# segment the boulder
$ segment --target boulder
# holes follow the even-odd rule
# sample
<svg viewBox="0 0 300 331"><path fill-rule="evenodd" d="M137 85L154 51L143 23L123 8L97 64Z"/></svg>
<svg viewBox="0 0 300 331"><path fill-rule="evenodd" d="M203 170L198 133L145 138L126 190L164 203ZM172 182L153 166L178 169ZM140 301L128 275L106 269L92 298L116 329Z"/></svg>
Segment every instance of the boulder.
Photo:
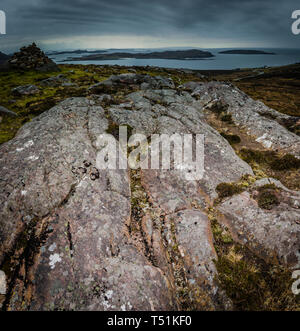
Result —
<svg viewBox="0 0 300 331"><path fill-rule="evenodd" d="M218 208L223 215L222 222L228 226L232 235L236 241L246 246L267 262L275 263L279 263L293 269L300 269L300 196L299 192L289 190L278 181L265 178L254 183L254 188L229 198L222 202Z"/></svg>
<svg viewBox="0 0 300 331"><path fill-rule="evenodd" d="M204 106L211 107L216 103L220 103L226 108L226 112L231 115L233 122L247 133L250 137L255 137L256 141L266 148L276 151L280 150L282 152L292 154L297 157L300 157L300 137L294 133L287 130L283 125L283 119L289 118L289 115L284 115L268 107L261 102L252 99L236 87L230 84L218 82L212 82L201 85L201 83L194 87L192 95L197 98L199 103Z"/></svg>
<svg viewBox="0 0 300 331"><path fill-rule="evenodd" d="M17 96L32 95L39 93L40 90L39 89L36 85L26 85L22 86L19 86L15 88L13 88L11 92L12 94Z"/></svg>
<svg viewBox="0 0 300 331"><path fill-rule="evenodd" d="M98 83L94 85L89 88L89 92L97 94L110 92L118 87L122 87L135 86L140 87L144 89L175 88L175 85L171 78L167 78L159 76L155 77L148 75L144 75L133 73L129 73L127 74L113 75L108 79L102 82Z"/></svg>
<svg viewBox="0 0 300 331"><path fill-rule="evenodd" d="M152 265L131 243L127 236L126 223L130 217L130 183L127 171L99 171L96 167L96 151L94 143L96 137L107 129L108 124L103 109L87 99L78 98L67 100L24 125L15 138L7 143L1 145L0 162L1 182L0 197L2 207L0 213L0 266L10 265L9 269L4 268L9 286L10 309L23 311L25 299L27 309L34 310L64 309L70 310L168 310L176 308L168 280L159 268ZM13 275L19 275L16 279Z"/></svg>
<svg viewBox="0 0 300 331"><path fill-rule="evenodd" d="M64 85L65 86L71 86L67 84L71 84L72 85L69 81L64 75L60 74L61 75L51 77L43 80L38 84L43 87L56 87Z"/></svg>

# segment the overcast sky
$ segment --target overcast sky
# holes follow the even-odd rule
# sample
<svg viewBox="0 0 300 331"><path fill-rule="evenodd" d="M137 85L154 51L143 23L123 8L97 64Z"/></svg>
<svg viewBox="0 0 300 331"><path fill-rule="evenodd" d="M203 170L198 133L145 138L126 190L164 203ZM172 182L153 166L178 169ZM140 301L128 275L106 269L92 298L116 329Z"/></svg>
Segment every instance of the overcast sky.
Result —
<svg viewBox="0 0 300 331"><path fill-rule="evenodd" d="M7 35L0 35L0 51L11 51L34 40L45 49L110 48L134 48L182 46L191 46L204 48L237 47L285 47L300 48L300 35L296 36L291 33L291 15L293 11L300 8L300 0L127 0L0 0L0 10L6 11L7 21Z"/></svg>

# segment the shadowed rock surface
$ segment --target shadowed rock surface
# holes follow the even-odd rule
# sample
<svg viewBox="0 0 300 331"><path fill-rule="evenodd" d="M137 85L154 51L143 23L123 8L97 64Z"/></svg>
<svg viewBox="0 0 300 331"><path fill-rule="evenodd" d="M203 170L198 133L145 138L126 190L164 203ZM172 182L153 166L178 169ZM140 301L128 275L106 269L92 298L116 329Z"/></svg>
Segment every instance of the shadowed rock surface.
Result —
<svg viewBox="0 0 300 331"><path fill-rule="evenodd" d="M0 115L4 116L2 115L4 115L8 116L13 117L17 116L17 114L9 110L4 107L0 106Z"/></svg>
<svg viewBox="0 0 300 331"><path fill-rule="evenodd" d="M228 142L218 131L208 124L205 111L219 102L232 117L237 126L247 127L246 134L264 148L277 149L299 156L300 138L286 129L275 119L267 119L261 112L278 113L251 99L233 86L220 83L191 83L177 90L171 79L132 74L112 76L105 82L92 87L88 92L101 95L84 98L70 98L25 124L14 139L0 146L0 200L2 207L0 211L0 270L5 273L6 293L3 303L4 309L23 310L205 310L233 309L232 303L218 281L219 273L215 263L218 259L214 244L211 219L218 214L218 222L227 225L234 240L249 248L266 261L292 268L297 265L300 233L299 192L289 190L276 180L275 186L265 186L271 182L257 181L250 165L243 161ZM97 170L96 158L100 148L97 138L106 131L118 139L118 125L124 125L134 133L144 133L148 138L153 134L204 134L204 177L199 180L186 180L185 173L179 170ZM250 178L255 179L233 195L220 199L218 187L223 183L239 183ZM100 93L108 93L112 89L136 90L114 105L112 97ZM269 200L260 200L267 191ZM266 191L259 190L262 185Z"/></svg>

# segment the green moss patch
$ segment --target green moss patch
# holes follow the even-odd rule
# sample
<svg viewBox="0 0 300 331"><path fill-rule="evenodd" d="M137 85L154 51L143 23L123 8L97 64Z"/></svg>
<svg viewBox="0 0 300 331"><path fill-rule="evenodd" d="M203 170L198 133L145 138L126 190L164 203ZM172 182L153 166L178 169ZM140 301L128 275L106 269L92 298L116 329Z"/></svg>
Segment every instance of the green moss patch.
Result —
<svg viewBox="0 0 300 331"><path fill-rule="evenodd" d="M280 204L279 200L277 196L273 191L269 190L265 190L261 192L260 191L258 198L258 204L260 208L270 210L274 207Z"/></svg>
<svg viewBox="0 0 300 331"><path fill-rule="evenodd" d="M244 191L244 189L241 185L234 183L220 183L216 188L216 190L220 199L233 196L233 195L238 194Z"/></svg>

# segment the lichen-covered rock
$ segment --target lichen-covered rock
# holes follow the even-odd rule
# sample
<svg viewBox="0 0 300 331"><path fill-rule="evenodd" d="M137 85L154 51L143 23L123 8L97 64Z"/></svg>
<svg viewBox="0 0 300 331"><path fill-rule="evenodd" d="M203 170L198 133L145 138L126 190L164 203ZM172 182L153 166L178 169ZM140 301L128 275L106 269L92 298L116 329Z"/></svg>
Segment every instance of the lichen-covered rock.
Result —
<svg viewBox="0 0 300 331"><path fill-rule="evenodd" d="M15 88L12 89L11 93L17 96L32 95L39 93L39 91L40 91L38 87L34 85L26 85L24 86L19 86Z"/></svg>
<svg viewBox="0 0 300 331"><path fill-rule="evenodd" d="M223 215L222 222L228 226L235 240L248 247L268 262L278 263L278 262L291 268L300 268L300 196L299 192L288 190L279 181L263 179L254 183L254 189L250 192L246 191L240 194L229 198L225 201L221 203L218 209Z"/></svg>
<svg viewBox="0 0 300 331"><path fill-rule="evenodd" d="M64 75L60 74L61 75L51 77L43 80L38 84L43 87L56 87L60 86L64 84L71 84L67 78Z"/></svg>
<svg viewBox="0 0 300 331"><path fill-rule="evenodd" d="M217 195L215 189L218 184L224 182L238 181L245 174L253 175L251 167L239 158L225 139L215 130L206 123L204 117L202 109L195 102L187 92L179 93L173 90L149 90L144 92L136 92L129 95L128 99L132 104L130 110L125 108L121 105L112 107L108 109L111 118L117 125L126 124L135 129L135 131L145 133L148 137L152 134L166 134L171 135L174 133L185 134L203 134L205 138L204 141L204 164L205 170L203 179L196 182L186 180L181 171L175 170L148 170L142 172L143 180L147 188L160 206L164 206L167 212L174 212L178 209L189 206L195 201L199 203L207 198L214 199ZM203 194L199 194L200 189Z"/></svg>
<svg viewBox="0 0 300 331"><path fill-rule="evenodd" d="M268 149L290 153L300 158L300 137L289 131L282 125L290 116L281 114L275 110L271 109L259 101L255 101L233 85L219 82L209 82L211 83L198 84L198 86L185 84L185 86L192 88L193 92L192 95L197 98L199 103L204 106L210 107L217 103L222 104L226 110L226 113L230 114L234 123L242 128L258 142Z"/></svg>
<svg viewBox="0 0 300 331"><path fill-rule="evenodd" d="M269 262L278 262L294 269L299 264L299 193L286 189L278 180L264 179L253 183L254 174L251 167L238 156L228 142L206 121L208 108L220 102L232 117L237 126L243 127L249 119L249 135L263 144L259 138L265 128L272 139L270 148L298 155L298 138L278 123L285 119L278 115L278 121L269 119L260 112L274 112L254 101L230 85L218 83L190 83L177 90L171 80L132 73L112 77L90 89L91 95L87 98L72 98L64 101L23 126L14 139L0 146L0 269L5 273L6 289L5 309L20 310L133 310L210 310L231 309L232 305L220 286L215 262L218 258L215 251L210 220L222 222L228 227L235 241L250 248L254 253ZM97 168L97 155L100 149L97 140L100 134L109 133L119 140L119 125L127 126L128 133L144 133L152 151L152 134L204 135L204 172L201 178L187 180L186 172L174 168L174 154L169 169L102 170ZM243 183L232 197L218 196L220 183ZM105 94L119 89L129 93L118 105L114 95ZM192 141L185 143L185 147L192 147Z"/></svg>
<svg viewBox="0 0 300 331"><path fill-rule="evenodd" d="M181 258L182 262L182 267L185 271L187 279L187 287L193 302L195 302L196 308L201 309L201 303L205 302L204 306L211 310L222 309L230 309L231 305L229 301L216 283L217 272L214 261L218 259L213 243L213 238L209 220L206 214L198 210L185 210L166 216L164 226L164 233L166 240L170 246L170 256L178 254ZM175 261L174 269L179 268Z"/></svg>
<svg viewBox="0 0 300 331"><path fill-rule="evenodd" d="M132 73L126 73L128 74L114 75L108 79L102 82L98 83L94 85L89 88L89 92L97 94L111 92L118 87L135 86L139 87L144 90L147 89L170 88L175 88L175 85L172 79L158 76L157 77L153 77L149 75L143 75Z"/></svg>
<svg viewBox="0 0 300 331"><path fill-rule="evenodd" d="M13 140L1 146L0 162L1 182L0 198L2 206L0 213L0 265L11 272L7 275L9 284L10 309L24 309L22 303L25 299L27 309L39 310L56 309L80 310L163 309L168 310L174 308L171 292L166 278L159 269L151 265L141 253L127 241L125 224L130 215L130 194L128 173L124 171L101 172L95 167L96 151L94 147L94 141L99 134L104 132L108 125L103 109L93 105L93 102L83 98L67 100L24 126ZM15 279L14 274L20 274L21 281Z"/></svg>

